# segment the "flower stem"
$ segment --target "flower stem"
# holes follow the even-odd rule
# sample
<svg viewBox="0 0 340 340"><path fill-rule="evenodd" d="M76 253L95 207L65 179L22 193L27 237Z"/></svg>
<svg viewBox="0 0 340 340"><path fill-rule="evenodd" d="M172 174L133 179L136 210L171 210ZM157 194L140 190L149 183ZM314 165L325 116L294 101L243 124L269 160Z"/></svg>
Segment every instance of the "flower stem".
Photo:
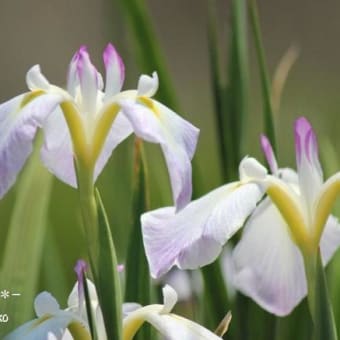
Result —
<svg viewBox="0 0 340 340"><path fill-rule="evenodd" d="M308 302L310 311L314 325L314 338L317 340L337 340L337 335L332 307L330 301L326 282L326 278L323 265L321 260L320 251L319 251L311 256L305 256L304 258L308 287Z"/></svg>
<svg viewBox="0 0 340 340"><path fill-rule="evenodd" d="M112 238L111 231L98 191L95 191L93 183L93 169L85 166L78 162L77 167L77 177L81 211L84 229L88 250L90 265L98 295L100 305L102 310L108 340L118 340L122 339L122 314L121 316L122 303L120 282L118 277L116 252Z"/></svg>

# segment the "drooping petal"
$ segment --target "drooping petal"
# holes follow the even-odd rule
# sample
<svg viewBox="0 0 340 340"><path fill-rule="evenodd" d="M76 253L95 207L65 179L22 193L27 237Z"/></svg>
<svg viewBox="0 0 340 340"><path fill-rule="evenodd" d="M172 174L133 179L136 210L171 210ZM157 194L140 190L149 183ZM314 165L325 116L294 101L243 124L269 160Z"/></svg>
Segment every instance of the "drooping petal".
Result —
<svg viewBox="0 0 340 340"><path fill-rule="evenodd" d="M246 224L242 237L233 252L233 283L241 292L250 297L266 310L274 314L281 316L288 315L307 293L306 279L302 255L297 247L293 242L288 231L288 227L277 209L268 198L259 205Z"/></svg>
<svg viewBox="0 0 340 340"><path fill-rule="evenodd" d="M61 110L58 106L53 113L47 119L43 126L44 134L44 144L41 150L41 159L46 168L58 178L65 183L73 187L77 187L76 175L74 165L74 155L72 142L66 122Z"/></svg>
<svg viewBox="0 0 340 340"><path fill-rule="evenodd" d="M123 62L120 56L113 45L109 43L106 47L103 53L103 58L106 71L106 81L104 101L107 101L111 97L116 94L120 91L123 85L125 77L125 67Z"/></svg>
<svg viewBox="0 0 340 340"><path fill-rule="evenodd" d="M144 244L152 276L158 277L164 274L175 264L182 269L194 269L214 261L221 251L223 245L243 224L245 220L253 210L261 196L261 192L255 184L247 184L238 188L238 181L216 189L199 199L190 203L176 214L174 208L162 208L142 215L141 219Z"/></svg>
<svg viewBox="0 0 340 340"><path fill-rule="evenodd" d="M114 121L114 122L107 137L102 150L95 165L94 182L100 174L107 162L111 156L114 149L132 133L133 129L131 124L127 118L121 113L119 113Z"/></svg>
<svg viewBox="0 0 340 340"><path fill-rule="evenodd" d="M0 198L5 194L15 181L17 175L23 166L28 157L32 151L32 144L38 127L42 127L47 116L53 112L62 99L60 95L51 95L42 95L32 100L21 108L25 101L26 95L21 95L1 105L0 106L0 129L2 133L0 137Z"/></svg>
<svg viewBox="0 0 340 340"><path fill-rule="evenodd" d="M157 143L161 145L168 169L171 182L173 197L177 210L181 209L190 201L192 192L192 174L191 161L196 147L199 131L198 129L180 117L162 104L148 98L144 105L125 100L121 103L123 112L131 122L136 135L150 142Z"/></svg>
<svg viewBox="0 0 340 340"><path fill-rule="evenodd" d="M323 180L322 170L319 161L317 139L312 127L306 118L302 117L295 121L295 141L297 165L297 169L299 180L300 191L306 203L306 207L310 214L311 214L314 208L314 205L317 194L320 190Z"/></svg>
<svg viewBox="0 0 340 340"><path fill-rule="evenodd" d="M328 219L320 241L320 248L322 260L323 264L326 265L335 253L339 248L340 244L340 225L337 218L331 215Z"/></svg>
<svg viewBox="0 0 340 340"><path fill-rule="evenodd" d="M157 92L159 84L158 76L156 72L153 72L152 77L151 77L147 75L141 75L139 79L137 88L138 96L142 96L151 97Z"/></svg>
<svg viewBox="0 0 340 340"><path fill-rule="evenodd" d="M268 139L265 135L261 135L261 136L260 140L262 149L265 156L268 164L272 173L272 174L277 175L278 173L278 167L276 159L274 154L273 149Z"/></svg>

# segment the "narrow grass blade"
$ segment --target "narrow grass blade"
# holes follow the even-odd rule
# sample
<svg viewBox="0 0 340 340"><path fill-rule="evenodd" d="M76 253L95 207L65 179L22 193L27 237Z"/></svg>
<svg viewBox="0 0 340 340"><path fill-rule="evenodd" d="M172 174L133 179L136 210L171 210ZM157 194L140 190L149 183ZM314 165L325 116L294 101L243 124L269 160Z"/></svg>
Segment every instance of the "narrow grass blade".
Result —
<svg viewBox="0 0 340 340"><path fill-rule="evenodd" d="M208 23L208 45L210 65L210 69L212 88L212 93L214 102L216 122L216 130L218 141L218 145L220 157L219 156L222 169L223 179L225 181L232 176L232 164L231 160L235 158L233 155L234 151L232 137L228 130L230 129L228 118L229 115L226 104L228 101L229 95L221 77L222 72L220 62L220 51L217 34L217 19L215 1L208 1L208 8L209 12Z"/></svg>
<svg viewBox="0 0 340 340"><path fill-rule="evenodd" d="M217 261L201 269L203 277L204 285L204 302L208 305L205 309L207 314L206 317L209 323L208 328L214 329L218 326L225 316L228 311L230 307L224 281L218 261Z"/></svg>
<svg viewBox="0 0 340 340"><path fill-rule="evenodd" d="M336 326L333 313L331 302L329 298L328 290L324 268L321 261L320 251L314 256L305 257L305 262L308 290L308 298L309 308L312 318L314 326L314 340L338 340Z"/></svg>
<svg viewBox="0 0 340 340"><path fill-rule="evenodd" d="M100 195L98 190L95 191L95 196L98 212L98 242L98 260L96 266L91 266L97 270L93 273L94 277L100 305L102 310L107 335L109 340L118 340L122 339L122 304L121 289L116 254L110 228L104 207L101 200Z"/></svg>
<svg viewBox="0 0 340 340"><path fill-rule="evenodd" d="M238 165L242 157L242 149L244 142L244 136L243 136L245 120L247 115L248 107L248 93L249 73L247 56L248 52L247 21L247 8L245 0L233 0L231 3L231 17L232 21L231 26L231 41L229 55L229 63L228 76L229 80L228 87L229 92L227 94L226 98L228 99L229 131L232 137L234 152L234 159L228 161L232 161L234 166L234 172L237 174Z"/></svg>
<svg viewBox="0 0 340 340"><path fill-rule="evenodd" d="M142 142L138 137L135 142L134 173L133 204L132 219L132 228L130 234L130 239L127 256L126 267L126 276L125 301L130 302L137 302L143 305L147 305L151 303L150 295L151 291L150 284L150 275L147 261L144 249L142 235L140 219L141 214L148 210L149 210L149 205L147 173ZM151 329L146 325L139 331L136 339L143 340L141 339L149 340L151 335L150 334Z"/></svg>
<svg viewBox="0 0 340 340"><path fill-rule="evenodd" d="M33 154L19 182L16 196L16 200L11 219L5 248L3 254L1 275L0 278L0 290L7 290L12 294L20 294L20 296L11 296L0 301L1 313L6 313L9 317L10 322L1 324L0 329L0 337L31 318L33 313L33 302L37 292L37 286L43 253L46 227L48 227L47 216L50 195L52 184L52 175L40 165L39 150L37 149Z"/></svg>
<svg viewBox="0 0 340 340"><path fill-rule="evenodd" d="M98 340L97 334L95 321L96 319L95 315L93 315L92 305L90 296L89 289L87 282L87 277L85 272L82 278L84 290L84 295L86 310L89 327L92 339L93 340Z"/></svg>
<svg viewBox="0 0 340 340"><path fill-rule="evenodd" d="M271 141L274 151L276 151L276 139L274 127L274 114L273 110L271 88L267 67L264 49L262 39L256 0L249 0L250 6L250 15L252 32L254 36L255 45L258 62L259 66L261 87L262 91L263 111L263 116L265 127L265 133Z"/></svg>
<svg viewBox="0 0 340 340"><path fill-rule="evenodd" d="M149 74L157 70L161 85L157 93L158 99L175 110L179 108L178 107L168 71L164 63L165 59L160 48L157 37L152 26L152 22L149 16L145 2L142 0L120 0L121 7L123 8L128 25L134 37L134 45L136 50L137 60L142 71Z"/></svg>

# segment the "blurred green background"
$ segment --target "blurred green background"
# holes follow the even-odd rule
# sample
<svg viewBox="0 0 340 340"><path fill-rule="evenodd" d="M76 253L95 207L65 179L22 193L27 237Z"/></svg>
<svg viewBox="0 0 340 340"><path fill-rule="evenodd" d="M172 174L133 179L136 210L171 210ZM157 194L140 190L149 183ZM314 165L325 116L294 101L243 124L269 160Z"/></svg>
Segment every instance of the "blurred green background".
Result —
<svg viewBox="0 0 340 340"><path fill-rule="evenodd" d="M126 70L125 89L135 88L141 71L137 65L133 40L122 10L116 1L65 0L53 1L32 0L28 1L2 0L0 15L0 44L2 48L0 58L0 98L2 102L26 90L25 75L29 67L38 63L51 83L59 85L65 84L67 66L74 52L83 44L88 46L94 64L103 72L101 53L107 42L111 41L117 48L125 62ZM322 144L331 141L334 151L340 148L338 117L340 113L340 47L338 43L340 30L340 3L335 1L275 1L261 0L259 6L263 37L270 73L273 73L281 57L292 44L298 46L300 54L290 74L282 97L280 113L277 122L279 161L282 166L294 166L293 136L292 125L295 118L300 115L306 115L311 121ZM197 169L203 180L200 192L205 192L222 183L218 159L209 68L207 40L207 0L173 1L148 1L148 8L172 78L181 109L179 113L201 129L201 133L196 156ZM77 192L54 179L52 197L49 206L49 222L42 264L40 288L52 291L63 306L67 300L64 289L71 290L75 277L72 269L77 259L85 256L86 251L81 228ZM120 261L124 262L126 246L131 220L131 192L133 137L117 148L98 183L114 232ZM258 137L262 130L261 103L257 64L253 46L251 42L249 54L251 80L249 114L247 120L247 139L244 144L248 154L260 157ZM167 172L159 148L153 145L147 145L147 152L150 175L152 208L172 204ZM16 185L0 202L0 255L5 243L11 212L16 199ZM219 35L221 46L227 46L230 27L229 1L218 1ZM46 271L55 271L66 276L65 286L47 279ZM60 262L54 263L54 254L59 254ZM57 239L56 243L51 244L50 239ZM28 248L29 244L17 246ZM334 170L331 164L327 170Z"/></svg>

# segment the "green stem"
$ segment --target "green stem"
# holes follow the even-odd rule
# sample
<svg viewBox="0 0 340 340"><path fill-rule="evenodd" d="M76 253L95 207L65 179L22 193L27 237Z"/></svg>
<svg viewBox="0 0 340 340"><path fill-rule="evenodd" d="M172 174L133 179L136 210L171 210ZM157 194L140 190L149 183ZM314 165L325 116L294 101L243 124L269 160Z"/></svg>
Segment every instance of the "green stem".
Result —
<svg viewBox="0 0 340 340"><path fill-rule="evenodd" d="M108 340L118 340L122 339L122 317L121 313L122 305L121 290L117 267L117 259L110 228L108 222L98 191L95 191L93 183L93 168L77 163L77 177L81 211L91 269L98 295L99 303L102 310Z"/></svg>
<svg viewBox="0 0 340 340"><path fill-rule="evenodd" d="M207 318L210 323L210 328L215 329L227 313L229 309L229 305L226 287L218 261L216 261L209 265L202 268L201 271L203 276L204 284L205 301L208 303L208 308L206 308L208 314Z"/></svg>
<svg viewBox="0 0 340 340"><path fill-rule="evenodd" d="M305 256L304 260L308 286L308 302L310 311L314 325L314 338L317 340L337 340L337 335L332 307L330 301L326 282L326 278L319 250L316 254L312 254L312 256Z"/></svg>

